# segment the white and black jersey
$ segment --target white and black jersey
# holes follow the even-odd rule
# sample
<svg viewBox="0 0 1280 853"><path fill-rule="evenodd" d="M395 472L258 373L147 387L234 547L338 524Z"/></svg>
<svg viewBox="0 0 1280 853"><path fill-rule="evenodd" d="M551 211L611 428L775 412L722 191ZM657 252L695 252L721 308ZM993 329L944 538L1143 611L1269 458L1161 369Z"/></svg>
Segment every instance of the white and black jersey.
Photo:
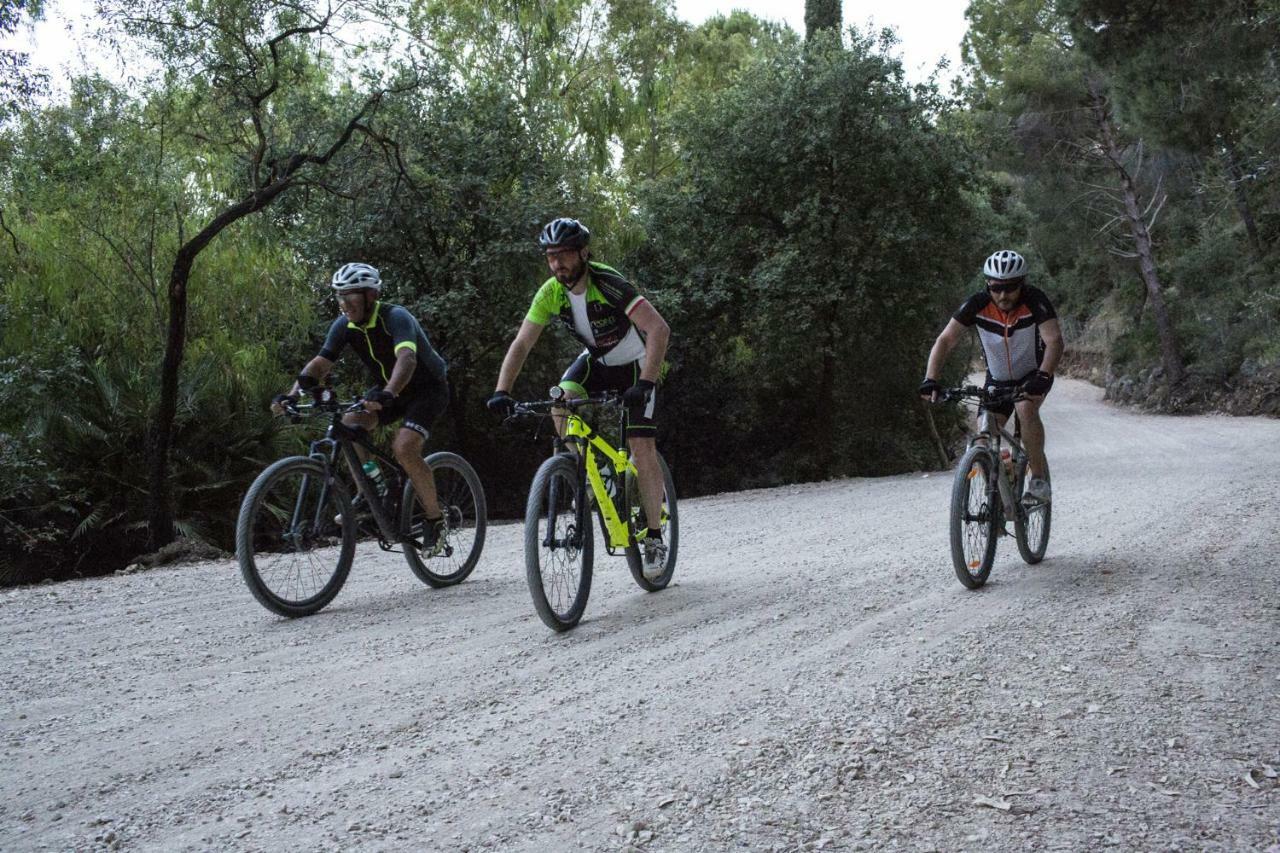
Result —
<svg viewBox="0 0 1280 853"><path fill-rule="evenodd" d="M1046 295L1036 288L1024 284L1022 300L1007 312L1001 311L986 290L972 295L953 315L954 319L966 327L976 326L981 341L989 375L995 382L1019 382L1039 368L1045 351L1045 344L1039 332L1039 325L1056 317L1056 312Z"/></svg>

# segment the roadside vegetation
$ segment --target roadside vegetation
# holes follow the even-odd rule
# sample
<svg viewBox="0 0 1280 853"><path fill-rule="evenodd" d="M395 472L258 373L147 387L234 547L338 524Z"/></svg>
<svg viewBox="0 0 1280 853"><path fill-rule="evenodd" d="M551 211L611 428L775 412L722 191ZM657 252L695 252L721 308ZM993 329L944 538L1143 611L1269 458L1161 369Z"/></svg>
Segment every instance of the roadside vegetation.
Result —
<svg viewBox="0 0 1280 853"><path fill-rule="evenodd" d="M258 469L307 437L271 419L266 404L314 351L335 309L326 282L337 264L361 259L382 269L387 299L412 309L451 364L452 404L433 441L476 460L496 514L515 514L543 445L496 429L483 410L507 342L546 272L532 239L547 218L573 214L592 226L595 256L621 269L648 294L674 327L661 440L684 495L939 466L938 441L914 392L931 338L966 293L978 287L981 258L998 246L1021 248L1065 319L1072 369L1106 385L1116 398L1178 410L1220 406L1243 412L1280 412L1280 188L1276 2L1153 3L1140 18L1113 0L972 2L963 85L907 83L890 36L842 26L838 3L810 0L803 35L739 12L691 27L662 0L559 0L517 4L478 0L356 0L331 7L270 0L105 0L98 4L102 44L160 70L126 85L86 72L56 98L20 53L0 54L0 530L0 583L110 572L183 536L228 549L239 498ZM555 380L572 348L567 338L530 363L517 392L536 396ZM22 1L0 12L0 31L12 32L45 10ZM338 378L347 393L363 390L365 377L344 361ZM934 413L943 436L958 427L954 413Z"/></svg>

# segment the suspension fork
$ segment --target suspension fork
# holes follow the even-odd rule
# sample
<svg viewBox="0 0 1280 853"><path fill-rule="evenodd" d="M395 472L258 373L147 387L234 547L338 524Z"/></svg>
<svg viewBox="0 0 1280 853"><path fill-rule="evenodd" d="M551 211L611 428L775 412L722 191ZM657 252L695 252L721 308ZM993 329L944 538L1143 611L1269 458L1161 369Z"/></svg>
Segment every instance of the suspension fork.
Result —
<svg viewBox="0 0 1280 853"><path fill-rule="evenodd" d="M319 493L310 522L310 531L315 532L321 530L325 522L323 515L333 480L333 467L338 451L337 442L329 438L311 442L308 457L323 466ZM303 479L291 518L291 527L292 535L297 538L304 522L302 517L306 509L306 498L311 486L312 475L306 474Z"/></svg>

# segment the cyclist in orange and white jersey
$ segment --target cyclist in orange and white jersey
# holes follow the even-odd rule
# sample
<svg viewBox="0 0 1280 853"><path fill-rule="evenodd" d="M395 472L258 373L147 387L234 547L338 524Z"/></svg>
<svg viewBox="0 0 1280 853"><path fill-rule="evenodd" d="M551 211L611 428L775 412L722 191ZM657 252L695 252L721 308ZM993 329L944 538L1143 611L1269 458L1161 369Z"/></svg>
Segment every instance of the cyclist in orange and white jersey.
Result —
<svg viewBox="0 0 1280 853"><path fill-rule="evenodd" d="M1045 434L1039 411L1053 383L1054 373L1064 348L1060 325L1052 304L1043 292L1027 283L1027 262L1018 252L1001 249L986 259L983 270L988 286L962 303L933 345L919 393L925 399L936 400L942 388L937 379L948 356L969 327L977 327L987 367L986 385L990 390L1020 386L1029 397L1014 404L987 407L999 416L1002 427L1016 405L1031 474L1027 489L1034 498L1049 502L1052 491L1047 476L1048 466L1044 452Z"/></svg>

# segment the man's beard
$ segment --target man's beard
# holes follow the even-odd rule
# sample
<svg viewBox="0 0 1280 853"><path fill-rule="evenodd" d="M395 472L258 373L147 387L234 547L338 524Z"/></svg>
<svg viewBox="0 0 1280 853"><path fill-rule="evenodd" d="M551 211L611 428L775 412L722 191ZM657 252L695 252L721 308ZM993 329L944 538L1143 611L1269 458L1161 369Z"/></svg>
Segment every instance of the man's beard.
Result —
<svg viewBox="0 0 1280 853"><path fill-rule="evenodd" d="M578 260L575 266L568 272L563 274L557 273L555 277L560 284L567 286L571 285L578 281L582 276L586 266L585 262Z"/></svg>

